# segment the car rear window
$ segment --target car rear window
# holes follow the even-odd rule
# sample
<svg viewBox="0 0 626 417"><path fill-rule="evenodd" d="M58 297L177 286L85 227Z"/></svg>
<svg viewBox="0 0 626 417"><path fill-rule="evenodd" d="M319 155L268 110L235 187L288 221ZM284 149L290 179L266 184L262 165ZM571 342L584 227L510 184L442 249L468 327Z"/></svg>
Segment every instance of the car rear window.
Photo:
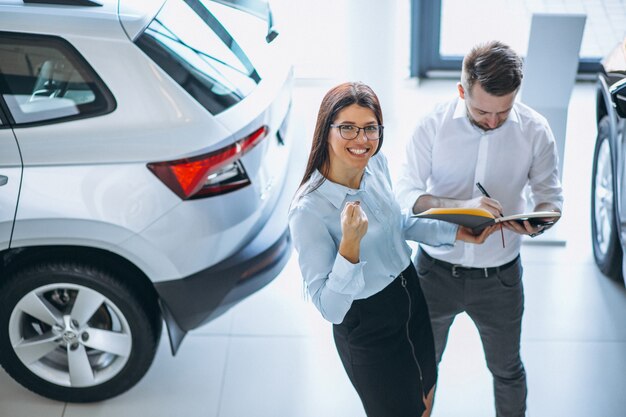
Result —
<svg viewBox="0 0 626 417"><path fill-rule="evenodd" d="M22 124L54 122L104 114L114 110L115 102L112 95L94 71L73 47L66 41L58 37L0 32L0 93L13 123L18 125Z"/></svg>
<svg viewBox="0 0 626 417"><path fill-rule="evenodd" d="M229 108L250 94L259 82L260 78L254 67L241 47L220 22L199 0L169 0L148 27L135 41L140 48L195 99L212 114L217 114Z"/></svg>

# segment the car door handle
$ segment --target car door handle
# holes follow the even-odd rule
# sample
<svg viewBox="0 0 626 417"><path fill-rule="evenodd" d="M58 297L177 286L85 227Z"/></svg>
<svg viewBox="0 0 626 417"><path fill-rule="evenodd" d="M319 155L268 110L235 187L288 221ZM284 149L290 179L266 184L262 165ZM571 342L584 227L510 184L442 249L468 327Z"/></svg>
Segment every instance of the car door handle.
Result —
<svg viewBox="0 0 626 417"><path fill-rule="evenodd" d="M0 175L0 186L2 186L6 184L7 184L8 180L8 177L3 175Z"/></svg>

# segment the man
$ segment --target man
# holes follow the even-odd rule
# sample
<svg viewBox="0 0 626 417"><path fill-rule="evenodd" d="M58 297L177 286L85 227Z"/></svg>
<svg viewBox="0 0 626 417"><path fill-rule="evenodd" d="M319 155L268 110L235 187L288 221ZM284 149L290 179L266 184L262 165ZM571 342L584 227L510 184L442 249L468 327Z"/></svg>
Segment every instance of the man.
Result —
<svg viewBox="0 0 626 417"><path fill-rule="evenodd" d="M526 106L515 101L522 79L522 60L512 49L500 42L494 41L474 47L464 60L461 81L457 86L459 98L438 107L420 122L407 146L407 161L396 190L400 204L416 213L435 207L461 207L486 209L496 216L524 213L526 206L524 188L528 183L536 211L561 211L563 198L558 172L558 159L554 138L545 118ZM545 230L544 226L533 227L527 222L504 222L504 239L497 231L482 245L469 245L459 242L453 247L421 247L415 259L420 281L429 308L434 336L437 364L441 360L451 324L458 313L466 312L477 326L482 342L487 365L493 376L497 417L516 417L525 415L527 394L525 370L519 353L523 303L522 270L519 253L522 235L536 236Z"/></svg>

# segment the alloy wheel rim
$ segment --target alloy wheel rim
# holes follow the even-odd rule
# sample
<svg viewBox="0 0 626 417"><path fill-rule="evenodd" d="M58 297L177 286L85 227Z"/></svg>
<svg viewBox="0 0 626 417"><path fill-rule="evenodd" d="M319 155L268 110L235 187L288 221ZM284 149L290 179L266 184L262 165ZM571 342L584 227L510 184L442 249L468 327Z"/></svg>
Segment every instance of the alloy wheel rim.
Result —
<svg viewBox="0 0 626 417"><path fill-rule="evenodd" d="M40 287L28 293L18 301L9 319L9 338L15 353L21 362L32 372L48 382L61 386L81 388L96 386L116 376L126 366L132 350L132 336L129 324L119 308L109 299L100 293L88 287L69 283L57 283Z"/></svg>
<svg viewBox="0 0 626 417"><path fill-rule="evenodd" d="M614 203L613 198L613 180L612 165L609 142L606 137L602 142L598 151L596 175L594 180L595 182L594 209L594 217L596 228L595 239L602 254L607 254L612 228Z"/></svg>

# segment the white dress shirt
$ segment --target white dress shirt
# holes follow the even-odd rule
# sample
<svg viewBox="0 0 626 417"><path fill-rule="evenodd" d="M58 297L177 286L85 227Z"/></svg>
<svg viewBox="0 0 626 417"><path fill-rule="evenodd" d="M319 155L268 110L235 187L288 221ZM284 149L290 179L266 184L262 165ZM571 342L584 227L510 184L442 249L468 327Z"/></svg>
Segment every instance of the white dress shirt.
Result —
<svg viewBox="0 0 626 417"><path fill-rule="evenodd" d="M395 192L401 207L411 210L416 200L423 194L456 199L469 199L483 195L475 184L479 181L492 198L501 202L504 216L526 212L524 186L530 185L532 201L536 204L551 203L561 209L563 200L558 171L558 158L554 137L545 118L524 104L516 102L507 119L499 128L486 132L469 121L464 100L458 98L439 106L419 123L407 146L406 160ZM422 248L431 256L451 263L471 267L492 267L504 264L514 259L519 253L522 236L504 228L505 248L502 247L500 232L496 231L481 245L458 242L454 247Z"/></svg>
<svg viewBox="0 0 626 417"><path fill-rule="evenodd" d="M323 177L317 170L308 182L301 187L300 194L295 197L289 212L289 226L305 285L313 302L325 319L334 323L341 323L354 300L368 297L379 292L392 282L409 265L411 250L405 240L416 240L431 245L454 245L458 227L450 223L410 217L408 211L401 212L392 190L386 158L380 153L371 158L365 170L359 189L354 189L326 180L314 191L306 192L310 185L318 182ZM341 214L347 202L358 200L368 219L368 229L360 244L360 262L354 265L339 254L338 249L342 237Z"/></svg>

